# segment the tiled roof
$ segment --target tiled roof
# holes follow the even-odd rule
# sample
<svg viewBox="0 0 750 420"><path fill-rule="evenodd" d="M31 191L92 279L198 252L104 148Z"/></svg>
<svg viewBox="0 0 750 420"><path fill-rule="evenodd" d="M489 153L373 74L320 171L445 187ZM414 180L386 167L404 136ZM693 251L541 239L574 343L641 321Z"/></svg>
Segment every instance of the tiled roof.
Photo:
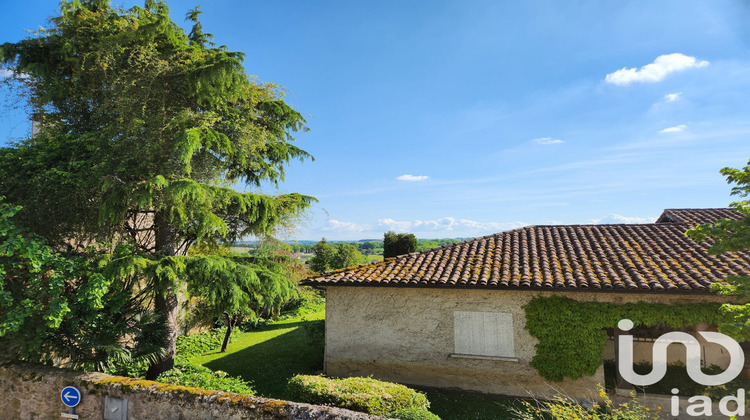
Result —
<svg viewBox="0 0 750 420"><path fill-rule="evenodd" d="M556 289L634 291L707 292L712 282L722 282L727 275L750 275L750 252L727 253L717 256L707 255L708 243L698 243L685 236L685 231L695 223L721 218L728 214L729 209L696 210L668 210L653 224L572 225L530 226L385 260L381 262L330 272L318 277L306 280L305 284L327 286L339 285L488 288L499 289Z"/></svg>
<svg viewBox="0 0 750 420"><path fill-rule="evenodd" d="M727 219L738 220L742 218L742 214L729 208L710 208L706 209L666 209L655 223L672 223L677 222L686 223L692 226L696 226L700 224L713 222L725 218Z"/></svg>

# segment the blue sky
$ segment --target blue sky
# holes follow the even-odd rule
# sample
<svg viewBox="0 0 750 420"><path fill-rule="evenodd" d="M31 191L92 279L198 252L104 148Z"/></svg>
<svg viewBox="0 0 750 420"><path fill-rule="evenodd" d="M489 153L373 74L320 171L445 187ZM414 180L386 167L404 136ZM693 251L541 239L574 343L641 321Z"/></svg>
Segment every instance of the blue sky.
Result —
<svg viewBox="0 0 750 420"><path fill-rule="evenodd" d="M750 5L739 1L430 1L251 1L217 0L201 4L203 29L214 34L216 42L246 53L247 73L288 88L287 101L307 117L311 131L298 139L299 146L315 155L315 162L292 163L279 190L266 185L264 193L300 192L320 199L290 239L344 239L381 238L385 231L413 232L420 238L473 237L530 224L652 222L664 208L725 207L732 199L719 168L745 166L750 156ZM0 42L17 41L56 13L57 0L1 1ZM23 115L4 111L0 118L0 141L27 136L31 128ZM183 24L185 15L198 1L169 1L174 20ZM130 1L113 4L142 4Z"/></svg>

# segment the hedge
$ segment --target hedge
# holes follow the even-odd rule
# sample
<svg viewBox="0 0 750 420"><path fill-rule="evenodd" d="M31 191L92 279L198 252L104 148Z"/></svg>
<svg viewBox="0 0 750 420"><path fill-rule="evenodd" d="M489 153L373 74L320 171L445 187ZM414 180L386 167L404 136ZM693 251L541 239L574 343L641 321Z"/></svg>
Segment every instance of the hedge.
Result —
<svg viewBox="0 0 750 420"><path fill-rule="evenodd" d="M289 393L293 400L313 404L325 404L381 416L388 416L397 411L409 408L419 408L428 411L430 403L424 394L403 385L368 378L356 377L339 379L329 378L324 376L298 375L290 379L288 386Z"/></svg>

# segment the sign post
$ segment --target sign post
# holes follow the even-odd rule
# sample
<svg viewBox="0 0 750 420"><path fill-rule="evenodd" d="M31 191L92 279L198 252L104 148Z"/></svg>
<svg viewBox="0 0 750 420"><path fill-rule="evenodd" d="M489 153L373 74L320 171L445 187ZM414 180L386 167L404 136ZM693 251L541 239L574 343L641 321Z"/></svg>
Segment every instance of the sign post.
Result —
<svg viewBox="0 0 750 420"><path fill-rule="evenodd" d="M81 392L76 387L72 386L68 386L63 388L60 394L60 397L64 405L69 408L69 412L61 414L63 418L77 419L79 418L77 414L75 414L75 407L80 403L81 399Z"/></svg>

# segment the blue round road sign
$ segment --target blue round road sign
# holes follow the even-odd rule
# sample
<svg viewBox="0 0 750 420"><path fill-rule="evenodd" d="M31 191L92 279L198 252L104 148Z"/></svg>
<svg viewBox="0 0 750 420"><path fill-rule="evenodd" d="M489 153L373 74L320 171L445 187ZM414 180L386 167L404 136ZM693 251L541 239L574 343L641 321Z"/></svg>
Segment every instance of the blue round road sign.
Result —
<svg viewBox="0 0 750 420"><path fill-rule="evenodd" d="M75 407L80 403L81 399L81 394L79 390L75 387L71 386L66 386L61 392L61 399L64 405L68 407Z"/></svg>

